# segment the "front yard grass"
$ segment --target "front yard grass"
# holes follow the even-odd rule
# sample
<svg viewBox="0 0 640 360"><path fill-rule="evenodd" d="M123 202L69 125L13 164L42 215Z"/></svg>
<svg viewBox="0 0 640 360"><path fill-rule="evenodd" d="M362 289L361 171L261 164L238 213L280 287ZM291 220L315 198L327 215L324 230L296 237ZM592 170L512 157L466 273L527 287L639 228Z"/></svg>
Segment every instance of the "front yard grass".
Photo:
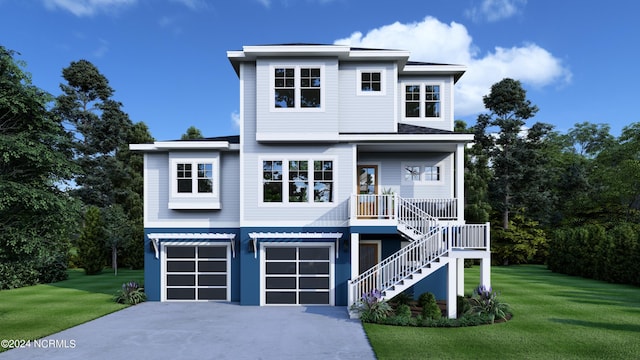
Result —
<svg viewBox="0 0 640 360"><path fill-rule="evenodd" d="M113 296L121 287L124 282L135 280L142 284L143 276L143 270L127 270L119 269L117 276L105 269L102 274L89 276L85 275L82 269L69 270L69 279L60 282L0 291L0 339L27 340L32 340L44 337L122 309L127 306L113 302ZM8 350L0 347L0 352Z"/></svg>
<svg viewBox="0 0 640 360"><path fill-rule="evenodd" d="M492 325L460 328L430 328L400 327L371 324L363 325L378 359L619 359L640 358L640 288L631 286L614 284L553 273L543 266L523 265L524 266L492 267L492 287L501 293L500 299L511 305L514 316L509 322ZM465 270L465 289L468 294L476 286L479 278L479 267Z"/></svg>

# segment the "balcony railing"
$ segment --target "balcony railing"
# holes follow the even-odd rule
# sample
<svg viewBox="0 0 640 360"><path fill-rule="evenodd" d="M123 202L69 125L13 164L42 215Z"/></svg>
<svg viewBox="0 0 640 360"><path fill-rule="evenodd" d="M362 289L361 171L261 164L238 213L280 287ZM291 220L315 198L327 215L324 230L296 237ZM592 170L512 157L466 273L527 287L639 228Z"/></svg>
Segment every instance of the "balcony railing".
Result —
<svg viewBox="0 0 640 360"><path fill-rule="evenodd" d="M352 196L351 207L351 219L397 219L399 202L395 194L371 195L367 195L361 194ZM446 199L416 198L402 198L404 202L408 203L434 218L441 220L458 220L457 202L456 198Z"/></svg>

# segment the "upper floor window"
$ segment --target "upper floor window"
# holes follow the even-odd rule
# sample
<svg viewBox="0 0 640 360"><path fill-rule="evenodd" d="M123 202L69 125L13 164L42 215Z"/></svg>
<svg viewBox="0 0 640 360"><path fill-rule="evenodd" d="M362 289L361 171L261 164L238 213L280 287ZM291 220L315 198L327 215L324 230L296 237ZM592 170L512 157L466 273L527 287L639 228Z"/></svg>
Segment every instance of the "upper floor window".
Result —
<svg viewBox="0 0 640 360"><path fill-rule="evenodd" d="M373 69L365 67L366 68L357 69L356 74L356 94L359 96L382 96L386 95L385 88L385 78L386 76L385 69Z"/></svg>
<svg viewBox="0 0 640 360"><path fill-rule="evenodd" d="M425 117L440 117L440 85L425 85Z"/></svg>
<svg viewBox="0 0 640 360"><path fill-rule="evenodd" d="M276 68L274 76L275 100L274 98L275 107L280 108L291 108L295 106L295 85L294 68Z"/></svg>
<svg viewBox="0 0 640 360"><path fill-rule="evenodd" d="M363 92L381 92L381 73L377 71L375 72L365 72L361 72L360 90Z"/></svg>
<svg viewBox="0 0 640 360"><path fill-rule="evenodd" d="M424 181L440 181L440 167L438 166L425 166L424 177Z"/></svg>
<svg viewBox="0 0 640 360"><path fill-rule="evenodd" d="M202 153L192 152L169 152L169 196L168 207L175 210L186 209L221 209L219 194L220 192L221 177L220 164L220 154L217 152L208 152L205 158Z"/></svg>
<svg viewBox="0 0 640 360"><path fill-rule="evenodd" d="M441 85L436 85L411 84L409 85L405 85L405 117L410 118L437 118L441 117Z"/></svg>
<svg viewBox="0 0 640 360"><path fill-rule="evenodd" d="M333 161L329 160L268 160L262 161L262 201L265 203L325 203L333 201Z"/></svg>
<svg viewBox="0 0 640 360"><path fill-rule="evenodd" d="M178 194L207 193L213 193L213 163L176 163L176 186Z"/></svg>
<svg viewBox="0 0 640 360"><path fill-rule="evenodd" d="M322 81L321 71L321 67L275 67L274 72L274 108L320 108L322 101L322 89L321 85Z"/></svg>

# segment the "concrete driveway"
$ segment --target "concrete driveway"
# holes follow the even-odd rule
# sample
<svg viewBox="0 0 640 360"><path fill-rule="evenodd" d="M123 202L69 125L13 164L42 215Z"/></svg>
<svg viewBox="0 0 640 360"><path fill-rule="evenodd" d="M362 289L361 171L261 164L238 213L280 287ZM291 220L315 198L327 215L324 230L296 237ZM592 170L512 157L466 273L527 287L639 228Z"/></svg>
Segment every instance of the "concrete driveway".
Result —
<svg viewBox="0 0 640 360"><path fill-rule="evenodd" d="M23 359L215 359L376 359L360 322L349 319L345 307L268 307L246 306L224 303L172 303L146 302L103 317L42 339L36 345L33 341L30 348L13 349L0 354L0 360Z"/></svg>

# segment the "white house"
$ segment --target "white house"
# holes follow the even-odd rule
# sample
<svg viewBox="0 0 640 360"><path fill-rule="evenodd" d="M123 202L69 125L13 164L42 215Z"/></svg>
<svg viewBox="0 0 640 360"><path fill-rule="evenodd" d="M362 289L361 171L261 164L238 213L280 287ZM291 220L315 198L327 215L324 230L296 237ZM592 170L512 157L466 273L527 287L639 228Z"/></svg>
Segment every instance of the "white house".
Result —
<svg viewBox="0 0 640 360"><path fill-rule="evenodd" d="M481 277L477 283L490 286L489 226L464 223L464 148L474 135L454 132L454 85L465 72L465 66L409 61L408 51L358 48L336 45L289 44L246 47L226 53L240 81L240 136L215 137L193 141L160 141L153 144L133 144L130 149L144 152L145 291L151 301L231 301L246 305L352 305L363 293L377 289L388 299L407 289L417 296L426 290L447 301L448 317L456 317L456 295L463 293L463 259L481 259Z"/></svg>

